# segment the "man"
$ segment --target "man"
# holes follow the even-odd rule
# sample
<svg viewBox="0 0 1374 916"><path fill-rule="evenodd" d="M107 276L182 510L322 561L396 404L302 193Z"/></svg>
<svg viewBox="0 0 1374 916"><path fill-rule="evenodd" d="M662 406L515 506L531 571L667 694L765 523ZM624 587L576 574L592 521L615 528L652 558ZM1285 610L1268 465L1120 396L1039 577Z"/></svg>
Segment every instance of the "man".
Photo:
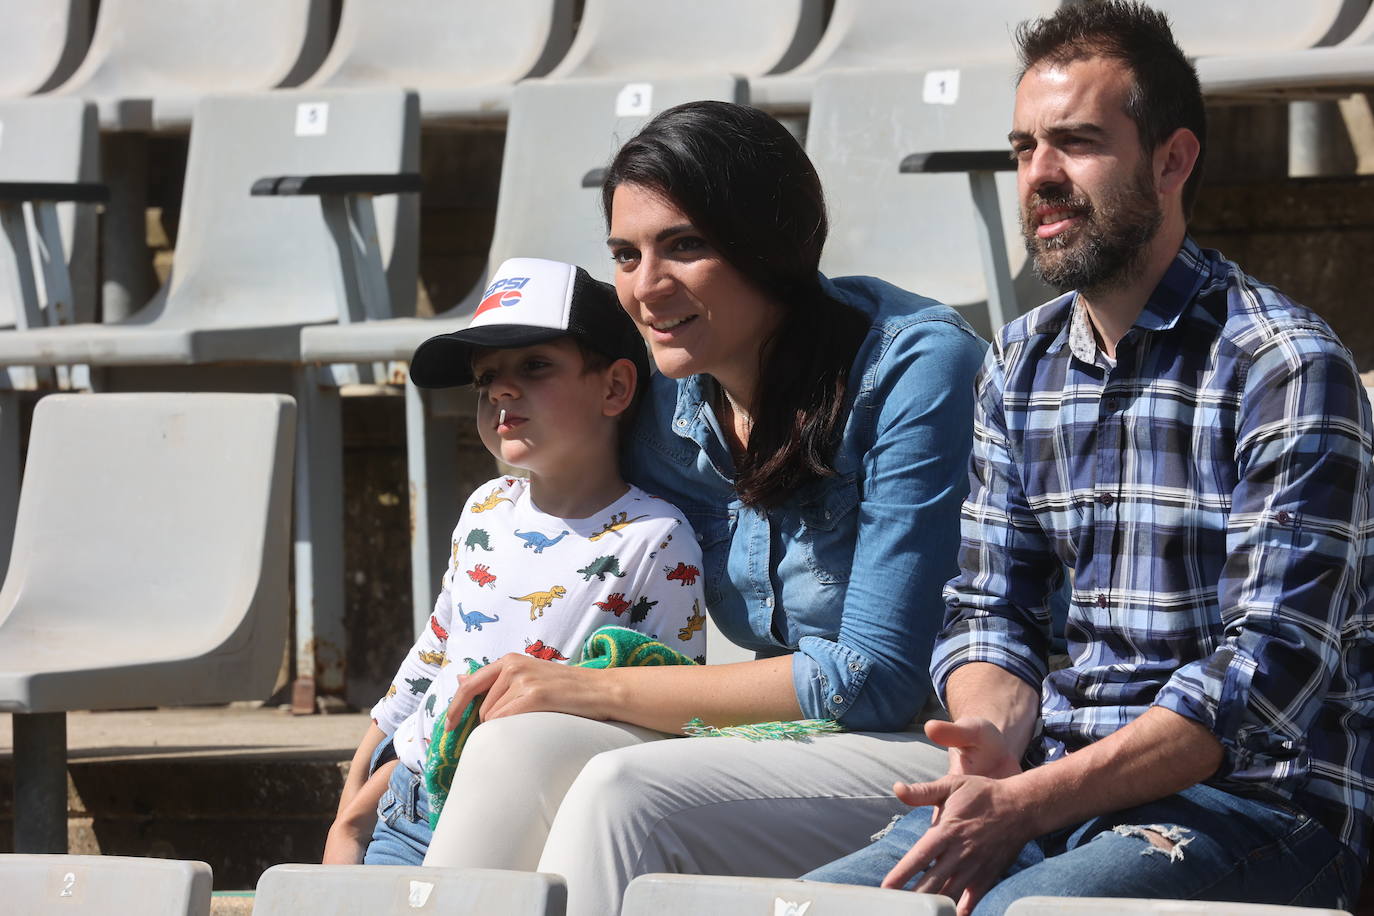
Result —
<svg viewBox="0 0 1374 916"><path fill-rule="evenodd" d="M1042 277L1068 292L1002 329L979 378L970 496L962 514L961 573L946 589L947 619L933 652L932 674L954 721L930 723L927 735L950 750L949 772L937 782L894 787L911 810L871 846L806 877L949 894L962 912L999 913L1015 898L1034 895L1194 898L1349 907L1356 898L1370 823L1374 697L1370 411L1351 357L1322 319L1188 238L1185 224L1200 175L1206 128L1197 78L1159 14L1129 2L1074 5L1017 31L1022 64L1011 133L1026 244ZM1047 599L1067 575L1072 585L1068 668L1049 672Z"/></svg>

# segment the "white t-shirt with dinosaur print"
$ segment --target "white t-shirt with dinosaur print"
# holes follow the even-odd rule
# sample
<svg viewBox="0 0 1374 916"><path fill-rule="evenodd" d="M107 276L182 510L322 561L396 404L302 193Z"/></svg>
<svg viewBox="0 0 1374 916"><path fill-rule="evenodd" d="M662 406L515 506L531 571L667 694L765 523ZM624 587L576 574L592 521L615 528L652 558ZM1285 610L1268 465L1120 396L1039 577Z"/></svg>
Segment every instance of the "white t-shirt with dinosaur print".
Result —
<svg viewBox="0 0 1374 916"><path fill-rule="evenodd" d="M625 495L591 518L565 519L543 513L531 500L527 479L503 476L485 484L472 494L454 531L450 563L429 623L401 664L386 695L373 707L371 715L383 732L392 735L399 762L420 773L435 717L444 715L470 658L484 664L512 651L570 664L579 661L582 644L599 626L622 625L651 635L686 655L703 661L705 616L700 549L690 525L674 506L631 485Z"/></svg>

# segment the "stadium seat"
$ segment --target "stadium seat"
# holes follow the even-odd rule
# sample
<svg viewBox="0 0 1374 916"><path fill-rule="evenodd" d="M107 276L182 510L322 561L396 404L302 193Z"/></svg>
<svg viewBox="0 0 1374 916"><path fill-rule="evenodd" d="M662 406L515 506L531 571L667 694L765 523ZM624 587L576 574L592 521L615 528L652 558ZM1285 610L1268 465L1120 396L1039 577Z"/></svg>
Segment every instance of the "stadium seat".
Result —
<svg viewBox="0 0 1374 916"><path fill-rule="evenodd" d="M1007 916L1059 916L1063 914L1156 914L1160 916L1351 916L1345 910L1207 901L1186 901L1151 899L1113 898L1073 898L1040 896L1023 898L1012 903L1006 911Z"/></svg>
<svg viewBox="0 0 1374 916"><path fill-rule="evenodd" d="M1374 7L1371 8L1357 28L1338 45L1276 52L1253 51L1245 53L1226 52L1200 59L1195 63L1204 93L1212 100L1262 100L1309 96L1330 98L1374 86Z"/></svg>
<svg viewBox="0 0 1374 916"><path fill-rule="evenodd" d="M810 100L816 78L826 72L861 69L970 67L998 63L1010 64L1014 57L1010 34L1015 24L1024 19L1053 13L1065 0L983 0L975 5L956 0L835 0L830 20L818 45L803 63L783 74L750 79L751 103L778 113L804 111Z"/></svg>
<svg viewBox="0 0 1374 916"><path fill-rule="evenodd" d="M463 868L282 864L267 869L259 879L253 907L253 916L295 916L302 913L327 913L342 916L410 916L414 914L444 914L448 916L479 916L496 912L508 916L562 916L566 906L566 885L561 877L550 874L492 869Z"/></svg>
<svg viewBox="0 0 1374 916"><path fill-rule="evenodd" d="M92 0L52 0L40 4L27 0L0 0L0 21L6 24L0 34L0 97L9 98L26 96L50 90L65 81L80 63L88 44Z"/></svg>
<svg viewBox="0 0 1374 916"><path fill-rule="evenodd" d="M581 264L603 279L609 279L611 262L604 244L605 230L600 211L599 173L620 145L655 112L687 100L709 98L743 101L743 82L724 76L628 83L622 80L528 80L517 86L512 96L489 267L515 256L543 257ZM422 392L407 384L407 451L412 498L412 574L415 632L425 625L448 553L454 506L464 494L452 493L452 475L430 475L426 470L434 443L451 440L455 423L470 424L470 392ZM423 339L463 327L478 303L484 284L480 284L457 306L434 318L308 327L301 334L302 358L316 364L363 363L376 360L407 360Z"/></svg>
<svg viewBox="0 0 1374 916"><path fill-rule="evenodd" d="M58 394L40 401L35 410L9 568L0 592L0 712L13 713L15 851L30 853L66 852L66 710L217 703L262 697L273 688L286 635L294 404L277 395L148 394L134 395Z"/></svg>
<svg viewBox="0 0 1374 916"><path fill-rule="evenodd" d="M1197 58L1218 54L1253 53L1273 53L1334 44L1345 38L1357 25L1370 5L1364 0L1312 0L1299 4L1286 0L1227 0L1199 3L1192 0L1151 0L1150 6L1168 16L1174 36L1187 55Z"/></svg>
<svg viewBox="0 0 1374 916"><path fill-rule="evenodd" d="M293 393L301 404L296 555L297 661L303 677L328 694L343 687L342 467L337 382L300 363L300 328L306 324L412 314L417 276L418 204L413 194L374 197L389 190L418 187L418 106L415 94L394 90L298 91L207 97L199 103L191 138L174 272L168 284L145 308L120 323L0 333L0 365L89 365L98 368L92 384L110 390L273 390ZM155 367L197 367L194 373L170 378Z"/></svg>
<svg viewBox="0 0 1374 916"><path fill-rule="evenodd" d="M701 0L688 4L655 4L632 0L586 0L578 32L568 53L549 76L553 78L620 78L631 79L711 77L721 73L749 77L787 70L801 61L820 39L824 5L818 0L752 0L748 4L727 0Z"/></svg>
<svg viewBox="0 0 1374 916"><path fill-rule="evenodd" d="M512 0L499 4L475 0L447 0L441 3L396 3L391 0L346 0L330 55L303 87L311 89L339 89L402 86L419 92L422 119L427 122L461 119L505 118L513 85L524 77L544 75L566 52L572 37L572 0Z"/></svg>
<svg viewBox="0 0 1374 916"><path fill-rule="evenodd" d="M806 146L820 173L831 210L831 231L821 266L830 275L863 274L876 276L957 307L986 340L999 325L1052 296L1030 270L1018 224L1014 174L992 174L1012 167L1005 137L1011 121L1013 69L1011 65L926 71L850 71L823 74L816 83ZM967 172L957 160L948 174L931 158L919 173L900 173L899 166L910 154L983 152L980 171Z"/></svg>
<svg viewBox="0 0 1374 916"><path fill-rule="evenodd" d="M54 92L94 100L98 106L102 129L123 131L176 130L188 129L196 100L204 94L263 90L299 84L316 69L328 50L329 0L241 0L230 5L216 0L101 0L90 46L78 70Z"/></svg>
<svg viewBox="0 0 1374 916"><path fill-rule="evenodd" d="M5 911L18 914L69 914L73 916L142 916L153 913L163 916L210 916L212 870L205 862L113 856L0 854L0 886L4 887Z"/></svg>
<svg viewBox="0 0 1374 916"><path fill-rule="evenodd" d="M868 916L955 916L955 903L947 897L894 890L793 880L660 874L649 874L636 877L626 889L622 916L685 916L708 913L712 916L752 916L769 912L778 916L823 916L828 913L862 913Z"/></svg>

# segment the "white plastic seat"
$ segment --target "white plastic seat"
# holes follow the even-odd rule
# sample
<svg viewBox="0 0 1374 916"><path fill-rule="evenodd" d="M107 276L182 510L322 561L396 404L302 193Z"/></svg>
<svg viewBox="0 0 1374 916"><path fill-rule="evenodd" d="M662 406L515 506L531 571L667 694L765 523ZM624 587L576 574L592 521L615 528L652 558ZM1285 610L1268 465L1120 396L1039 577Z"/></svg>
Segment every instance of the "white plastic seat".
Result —
<svg viewBox="0 0 1374 916"><path fill-rule="evenodd" d="M967 174L900 174L899 164L912 153L993 151L1002 168L1012 166L1006 141L1013 105L1013 65L928 71L855 71L826 73L816 83L806 147L820 174L831 212L831 229L821 267L831 275L863 274L875 276L958 308L985 340L1003 323L1053 295L1032 273L1020 235L1014 173L989 176L985 186L996 190L977 207ZM1015 278L1006 288L996 311L989 308L989 289L997 289L990 276ZM983 233L990 224L1001 237L989 240ZM989 257L1000 249L1002 261L989 265Z"/></svg>
<svg viewBox="0 0 1374 916"><path fill-rule="evenodd" d="M1254 53L1274 53L1334 44L1347 37L1358 24L1370 5L1362 0L1309 0L1296 4L1288 0L1213 0L1204 4L1188 0L1152 0L1150 6L1168 16L1175 39L1188 56L1198 58L1219 54Z"/></svg>
<svg viewBox="0 0 1374 916"><path fill-rule="evenodd" d="M815 50L793 70L750 80L751 103L773 111L805 111L817 78L823 73L848 70L972 67L993 64L1011 65L1016 56L1010 35L1016 24L1026 19L1052 14L1065 0L983 0L973 5L959 0L836 0L829 22Z"/></svg>
<svg viewBox="0 0 1374 916"><path fill-rule="evenodd" d="M253 907L254 916L295 916L302 913L327 913L342 916L407 916L429 914L460 916L499 913L505 916L562 916L566 906L566 885L561 877L551 874L492 869L462 868L285 864L268 868L259 879Z"/></svg>
<svg viewBox="0 0 1374 916"><path fill-rule="evenodd" d="M1275 52L1230 50L1199 59L1196 66L1204 94L1213 99L1245 99L1258 100L1304 96L1327 97L1343 95L1374 85L1374 7L1371 7L1355 30L1337 45Z"/></svg>
<svg viewBox="0 0 1374 916"><path fill-rule="evenodd" d="M1039 896L1023 898L1012 903L1006 911L1007 916L1058 916L1062 914L1157 914L1161 916L1351 916L1345 910L1207 901L1189 901L1123 898L1076 898Z"/></svg>
<svg viewBox="0 0 1374 916"><path fill-rule="evenodd" d="M637 877L629 884L624 897L623 916L695 916L706 913L716 916L755 916L759 914L807 914L821 916L828 913L863 914L867 916L955 916L955 903L947 897L904 891L783 879L748 878L660 874L648 874Z"/></svg>
<svg viewBox="0 0 1374 916"><path fill-rule="evenodd" d="M476 0L446 0L440 3L397 3L392 0L346 0L330 55L303 87L311 89L343 89L403 86L419 93L422 118L426 121L504 117L514 84L525 77L545 75L566 52L572 37L572 0L511 0L498 4Z"/></svg>
<svg viewBox="0 0 1374 916"><path fill-rule="evenodd" d="M0 97L20 97L50 90L67 79L82 59L88 44L91 0L51 0L37 4L29 0L0 0L0 21L6 24L0 34Z"/></svg>
<svg viewBox="0 0 1374 916"><path fill-rule="evenodd" d="M608 164L618 147L658 111L692 99L744 100L743 82L724 75L627 83L620 80L526 80L514 89L508 124L493 239L487 259L491 268L514 256L543 257L582 265L600 279L610 279L611 267L600 208L600 180L594 173ZM412 499L412 588L415 631L425 625L447 554L455 504L462 495L451 491L453 474L428 474L429 423L472 423L463 411L441 410L447 416L433 417L435 403L471 402L467 392L423 394L407 384L407 453ZM376 360L407 360L425 338L464 327L485 284L478 284L461 304L432 319L404 319L306 327L301 332L301 357L311 363L364 363ZM635 92L644 95L626 114L629 94ZM434 441L452 439L435 428Z"/></svg>
<svg viewBox="0 0 1374 916"><path fill-rule="evenodd" d="M286 633L294 405L286 396L182 394L96 395L59 394L40 400L34 414L10 565L0 592L0 712L14 713L15 849L21 852L64 852L66 839L65 711L211 703L265 697L276 678Z"/></svg>
<svg viewBox="0 0 1374 916"><path fill-rule="evenodd" d="M210 913L212 873L205 862L113 856L0 854L0 884L3 888L5 911L18 914L69 914L73 916L140 916L154 912L163 916L206 916Z"/></svg>
<svg viewBox="0 0 1374 916"><path fill-rule="evenodd" d="M98 104L102 127L111 130L184 130L189 126L196 101L205 94L264 90L299 84L321 63L328 47L329 7L327 0L240 0L231 4L215 0L101 0L91 45L80 67L55 92L90 99Z"/></svg>

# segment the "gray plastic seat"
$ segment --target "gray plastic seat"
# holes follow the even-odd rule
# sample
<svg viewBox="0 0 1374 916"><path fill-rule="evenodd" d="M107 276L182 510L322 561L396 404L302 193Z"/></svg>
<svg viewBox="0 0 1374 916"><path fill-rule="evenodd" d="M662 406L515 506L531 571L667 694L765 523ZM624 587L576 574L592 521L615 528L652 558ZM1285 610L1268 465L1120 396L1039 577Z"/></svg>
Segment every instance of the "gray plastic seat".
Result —
<svg viewBox="0 0 1374 916"><path fill-rule="evenodd" d="M1371 7L1355 30L1337 45L1275 52L1254 51L1237 53L1233 50L1200 59L1195 64L1204 93L1211 99L1268 99L1306 95L1318 97L1347 94L1374 85L1374 7Z"/></svg>
<svg viewBox="0 0 1374 916"><path fill-rule="evenodd" d="M611 262L604 244L605 228L600 210L600 179L593 173L608 164L617 148L659 110L693 99L745 100L743 82L725 75L674 80L654 80L645 103L624 114L627 86L622 80L526 80L515 88L509 117L493 238L488 257L489 269L514 256L543 257L582 265L602 279L610 279ZM407 383L407 453L412 501L412 584L414 623L417 633L428 618L447 553L455 506L462 495L452 492L451 474L429 474L431 441L451 441L454 424L471 424L469 391L422 393ZM407 360L426 338L466 326L485 284L478 284L462 303L432 319L404 319L306 327L301 331L301 358L317 364L362 363L379 360Z"/></svg>
<svg viewBox="0 0 1374 916"><path fill-rule="evenodd" d="M1162 916L1351 916L1346 910L1205 901L1189 901L1123 898L1076 898L1039 896L1023 898L1012 903L1006 911L1007 916L1058 916L1062 914L1098 914L1103 913L1136 914L1158 914Z"/></svg>
<svg viewBox="0 0 1374 916"><path fill-rule="evenodd" d="M820 174L830 208L831 230L821 265L829 275L869 274L955 306L986 340L1001 324L1053 295L1032 273L1020 235L1014 173L1008 172L987 179L995 194L976 202L967 174L900 174L899 165L909 153L992 151L998 168L1012 168L1006 137L1012 120L1014 68L1009 66L957 69L953 86L939 84L950 79L949 71L855 71L826 73L816 83L806 147ZM989 289L1002 293L997 309L989 308ZM989 277L1015 278L1000 291ZM989 264L989 257L1000 250L1002 261ZM990 226L1000 238L984 234Z"/></svg>
<svg viewBox="0 0 1374 916"><path fill-rule="evenodd" d="M1009 65L1015 59L1010 32L1021 20L1052 14L1065 0L981 0L976 5L956 0L836 0L829 22L815 50L798 66L782 74L750 79L751 102L757 106L780 112L806 110L816 80L822 73L845 70L967 67L1003 63Z"/></svg>
<svg viewBox="0 0 1374 916"><path fill-rule="evenodd" d="M0 592L0 712L14 713L15 849L20 852L66 852L65 711L212 703L265 697L275 683L286 633L294 404L278 395L153 394L125 395L59 394L40 400L34 414L9 568Z"/></svg>
<svg viewBox="0 0 1374 916"><path fill-rule="evenodd" d="M419 92L422 119L427 122L461 119L504 118L514 84L525 77L545 75L567 50L572 37L572 0L512 0L499 4L475 0L447 0L441 3L397 3L392 0L346 0L330 55L303 87L313 89L342 89L402 86Z"/></svg>
<svg viewBox="0 0 1374 916"><path fill-rule="evenodd" d="M1175 38L1186 54L1197 58L1218 54L1252 53L1273 53L1334 44L1347 37L1360 21L1369 6L1364 0L1309 0L1296 4L1288 0L1224 0L1200 3L1189 0L1152 0L1149 6L1168 15Z"/></svg>
<svg viewBox="0 0 1374 916"><path fill-rule="evenodd" d="M328 43L329 7L327 0L242 0L227 4L218 0L101 0L95 29L86 57L74 74L55 91L96 101L103 128L113 130L184 130L189 126L196 101L204 94L262 90L296 85L310 75L324 58Z"/></svg>
<svg viewBox="0 0 1374 916"><path fill-rule="evenodd" d="M730 0L701 0L688 4L645 3L640 0L586 0L578 32L566 56L549 76L556 79L575 78L676 79L729 74L751 77L791 69L807 55L820 37L824 5L816 0L750 0L749 4Z"/></svg>
<svg viewBox="0 0 1374 916"><path fill-rule="evenodd" d="M811 916L824 916L828 913L863 914L867 916L955 916L955 903L947 897L894 890L793 880L661 874L648 874L637 877L629 884L624 897L623 916L686 916L707 913L717 916L755 916L759 914L807 913Z"/></svg>
<svg viewBox="0 0 1374 916"><path fill-rule="evenodd" d="M562 916L566 906L566 885L561 877L551 874L492 869L462 868L285 864L268 868L259 879L253 907L254 916L295 916L302 913L327 913L342 916L411 916L415 914L442 914L460 916L499 913L505 916Z"/></svg>
<svg viewBox="0 0 1374 916"><path fill-rule="evenodd" d="M12 913L37 914L70 914L74 916L143 916L152 912L166 916L209 916L211 901L211 868L205 862L114 856L0 854L0 885L4 888L5 910Z"/></svg>
<svg viewBox="0 0 1374 916"><path fill-rule="evenodd" d="M6 24L0 34L0 97L20 97L50 90L68 79L82 58L88 44L91 0L51 0L37 4L29 0L0 0L0 21Z"/></svg>

